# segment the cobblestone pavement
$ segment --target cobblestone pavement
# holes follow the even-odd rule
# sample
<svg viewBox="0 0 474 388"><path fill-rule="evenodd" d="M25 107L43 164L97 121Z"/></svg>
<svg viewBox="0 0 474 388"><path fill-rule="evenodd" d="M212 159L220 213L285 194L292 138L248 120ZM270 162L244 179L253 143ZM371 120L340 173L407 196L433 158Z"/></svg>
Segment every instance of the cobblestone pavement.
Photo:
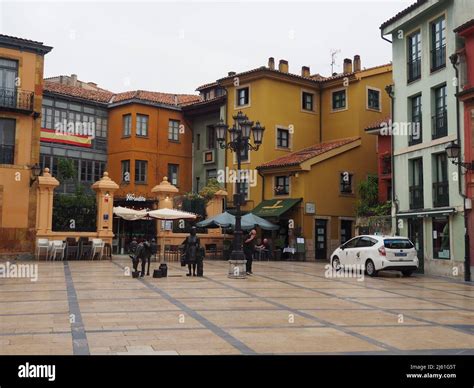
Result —
<svg viewBox="0 0 474 388"><path fill-rule="evenodd" d="M474 354L474 286L453 280L420 275L402 279L397 273L388 273L361 281L348 278L326 278L324 264L305 262L254 262L254 275L244 280L227 278L228 263L221 261L205 261L205 278L187 277L178 262L169 263L168 278L156 279L147 276L144 280L126 276L130 261L123 257L114 257L113 261L77 262L16 262L23 264L39 264L37 282L25 278L0 278L0 355L25 354L158 354L162 355L187 354Z"/></svg>

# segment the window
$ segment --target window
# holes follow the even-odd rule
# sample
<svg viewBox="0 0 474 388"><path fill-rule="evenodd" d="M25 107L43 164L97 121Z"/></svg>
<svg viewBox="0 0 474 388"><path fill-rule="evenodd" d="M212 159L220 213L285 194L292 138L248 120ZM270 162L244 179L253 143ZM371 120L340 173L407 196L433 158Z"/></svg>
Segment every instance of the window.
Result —
<svg viewBox="0 0 474 388"><path fill-rule="evenodd" d="M207 148L210 149L215 149L216 147L216 132L214 126L210 125L206 128Z"/></svg>
<svg viewBox="0 0 474 388"><path fill-rule="evenodd" d="M356 244L357 249L358 248L363 247L370 247L376 244L378 241L372 238L364 236L365 237L361 237Z"/></svg>
<svg viewBox="0 0 474 388"><path fill-rule="evenodd" d="M16 85L18 74L18 61L2 58L0 58L0 106L7 107L17 107L16 89Z"/></svg>
<svg viewBox="0 0 474 388"><path fill-rule="evenodd" d="M196 134L196 150L200 151L198 150L200 150L200 145L201 141L200 134Z"/></svg>
<svg viewBox="0 0 474 388"><path fill-rule="evenodd" d="M172 185L177 186L179 185L179 179L178 181L179 173L179 165L175 164L168 164L168 180Z"/></svg>
<svg viewBox="0 0 474 388"><path fill-rule="evenodd" d="M149 115L137 114L136 123L136 135L144 137L148 136L148 125Z"/></svg>
<svg viewBox="0 0 474 388"><path fill-rule="evenodd" d="M0 164L14 164L15 138L16 121L13 119L0 119Z"/></svg>
<svg viewBox="0 0 474 388"><path fill-rule="evenodd" d="M131 181L130 170L130 160L122 160L121 163L121 170L122 182L128 183Z"/></svg>
<svg viewBox="0 0 474 388"><path fill-rule="evenodd" d="M446 85L442 86L434 89L434 105L435 115L433 116L432 131L432 139L435 139L447 136L447 94Z"/></svg>
<svg viewBox="0 0 474 388"><path fill-rule="evenodd" d="M332 109L334 110L338 110L346 108L346 90L340 90L332 93Z"/></svg>
<svg viewBox="0 0 474 388"><path fill-rule="evenodd" d="M434 21L431 25L431 70L432 72L444 67L445 67L446 63L446 21L444 16Z"/></svg>
<svg viewBox="0 0 474 388"><path fill-rule="evenodd" d="M168 140L178 142L179 140L179 131L180 121L176 120L169 120L168 136Z"/></svg>
<svg viewBox="0 0 474 388"><path fill-rule="evenodd" d="M280 128L277 128L277 147L282 148L289 148L289 136L290 138L289 130Z"/></svg>
<svg viewBox="0 0 474 388"><path fill-rule="evenodd" d="M147 161L139 160L135 160L135 183L144 184L147 182Z"/></svg>
<svg viewBox="0 0 474 388"><path fill-rule="evenodd" d="M353 174L352 174L348 172L342 172L340 175L340 193L347 194L352 194L353 192Z"/></svg>
<svg viewBox="0 0 474 388"><path fill-rule="evenodd" d="M208 183L210 179L214 179L217 178L217 170L215 169L209 169L207 170L206 171L206 184Z"/></svg>
<svg viewBox="0 0 474 388"><path fill-rule="evenodd" d="M275 194L276 196L283 195L289 195L290 189L290 177L288 176L276 176L275 179Z"/></svg>
<svg viewBox="0 0 474 388"><path fill-rule="evenodd" d="M248 200L249 198L249 184L248 180L241 179L241 181L235 183L234 192L235 193L237 193L237 185L240 185L240 192L245 200Z"/></svg>
<svg viewBox="0 0 474 388"><path fill-rule="evenodd" d="M129 137L131 134L131 115L129 114L125 115L123 115L123 137Z"/></svg>
<svg viewBox="0 0 474 388"><path fill-rule="evenodd" d="M81 160L80 163L80 176L81 182L90 183L94 182L94 178L93 173L94 173L93 166L93 161L91 160ZM53 162L53 170L54 168L54 160Z"/></svg>
<svg viewBox="0 0 474 388"><path fill-rule="evenodd" d="M344 243L352 238L352 221L350 220L341 220L340 231L340 240L341 244L345 244Z"/></svg>
<svg viewBox="0 0 474 388"><path fill-rule="evenodd" d="M410 209L420 209L424 207L423 180L423 165L422 158L418 158L410 160L409 165L409 203Z"/></svg>
<svg viewBox="0 0 474 388"><path fill-rule="evenodd" d="M410 249L414 248L414 245L407 239L384 239L384 247L388 249Z"/></svg>
<svg viewBox="0 0 474 388"><path fill-rule="evenodd" d="M411 122L409 136L409 146L413 145L418 144L422 142L422 115L421 94L410 98Z"/></svg>
<svg viewBox="0 0 474 388"><path fill-rule="evenodd" d="M249 149L246 147L245 146L243 150L242 148L241 155L241 161L243 162L247 162L249 159Z"/></svg>
<svg viewBox="0 0 474 388"><path fill-rule="evenodd" d="M311 111L315 110L313 108L314 93L304 92L302 94L302 109L304 110Z"/></svg>
<svg viewBox="0 0 474 388"><path fill-rule="evenodd" d="M367 105L368 109L371 109L379 111L381 109L380 106L380 92L379 90L371 89L369 88L367 92Z"/></svg>
<svg viewBox="0 0 474 388"><path fill-rule="evenodd" d="M244 106L249 104L249 87L244 87L236 90L237 94L237 106Z"/></svg>
<svg viewBox="0 0 474 388"><path fill-rule="evenodd" d="M432 235L433 243L433 257L436 259L450 259L450 240L449 223L449 219L447 215L443 217L435 217L432 219L433 231L433 237Z"/></svg>
<svg viewBox="0 0 474 388"><path fill-rule="evenodd" d="M441 153L433 156L433 206L438 207L449 206L449 192L448 169L448 164L447 157L446 153Z"/></svg>
<svg viewBox="0 0 474 388"><path fill-rule="evenodd" d="M358 243L360 239L360 237L357 237L350 240L343 245L342 244L341 248L346 249L355 248Z"/></svg>
<svg viewBox="0 0 474 388"><path fill-rule="evenodd" d="M408 82L411 82L420 78L421 78L421 35L420 31L408 36Z"/></svg>

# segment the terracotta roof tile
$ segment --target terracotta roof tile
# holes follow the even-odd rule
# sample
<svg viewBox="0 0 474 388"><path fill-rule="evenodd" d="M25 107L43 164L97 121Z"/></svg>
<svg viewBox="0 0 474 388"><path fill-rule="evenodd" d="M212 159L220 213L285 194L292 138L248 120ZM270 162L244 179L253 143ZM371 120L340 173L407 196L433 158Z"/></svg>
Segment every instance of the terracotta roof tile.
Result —
<svg viewBox="0 0 474 388"><path fill-rule="evenodd" d="M127 100L136 99L150 102L155 103L178 106L185 105L194 102L200 101L200 97L196 95L181 94L165 93L140 90L130 91L115 94L112 101L113 103L122 102Z"/></svg>
<svg viewBox="0 0 474 388"><path fill-rule="evenodd" d="M391 120L391 116L389 115L382 119L380 119L374 122L367 127L366 126L365 131L375 130L376 129L380 129L383 123L387 123Z"/></svg>
<svg viewBox="0 0 474 388"><path fill-rule="evenodd" d="M289 154L265 163L257 167L257 169L268 169L282 167L295 166L300 164L305 161L329 151L360 139L360 137L350 137L352 138L339 139L334 141L316 144L314 145Z"/></svg>
<svg viewBox="0 0 474 388"><path fill-rule="evenodd" d="M459 26L453 30L456 33L462 32L462 31L466 30L466 29L474 26L474 19L472 19L468 21Z"/></svg>
<svg viewBox="0 0 474 388"><path fill-rule="evenodd" d="M97 102L108 103L111 99L114 94L111 92L103 90L103 91L90 90L75 86L66 85L58 83L45 80L44 85L44 91L59 94L66 96L70 96L83 99Z"/></svg>
<svg viewBox="0 0 474 388"><path fill-rule="evenodd" d="M394 16L383 23L380 27L380 29L383 29L394 22L400 19L404 16L408 14L420 6L427 2L427 0L417 0L416 3L412 4L406 8L399 12Z"/></svg>

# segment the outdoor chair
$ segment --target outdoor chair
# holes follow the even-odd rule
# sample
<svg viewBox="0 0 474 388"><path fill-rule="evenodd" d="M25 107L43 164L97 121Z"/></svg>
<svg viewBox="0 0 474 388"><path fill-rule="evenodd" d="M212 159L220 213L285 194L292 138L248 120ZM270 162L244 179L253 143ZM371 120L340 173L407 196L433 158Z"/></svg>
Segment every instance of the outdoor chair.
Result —
<svg viewBox="0 0 474 388"><path fill-rule="evenodd" d="M36 249L35 256L36 256L38 260L40 260L41 252L43 251L45 254L45 258L47 261L49 253L49 249L50 243L49 245L49 240L44 238L40 238L38 239L37 240Z"/></svg>
<svg viewBox="0 0 474 388"><path fill-rule="evenodd" d="M77 242L75 238L73 237L70 237L66 238L66 252L65 256L66 260L68 260L72 258L76 258L77 256L78 251L79 247Z"/></svg>
<svg viewBox="0 0 474 388"><path fill-rule="evenodd" d="M179 261L179 252L178 245L165 245L165 249L164 253L165 257L165 261L169 262L174 261Z"/></svg>
<svg viewBox="0 0 474 388"><path fill-rule="evenodd" d="M101 239L94 239L96 238L92 239L91 250L91 260L95 260L94 259L97 254L99 255L98 260L101 260L105 244L105 242Z"/></svg>
<svg viewBox="0 0 474 388"><path fill-rule="evenodd" d="M57 258L58 254L60 254L60 260L64 260L66 247L66 243L61 240L53 240L50 249L50 260L55 261Z"/></svg>
<svg viewBox="0 0 474 388"><path fill-rule="evenodd" d="M80 237L79 242L79 246L77 259L80 260L84 260L87 258L89 258L92 251L92 242L89 242L88 238L86 237Z"/></svg>
<svg viewBox="0 0 474 388"><path fill-rule="evenodd" d="M210 257L208 258L215 260L222 255L222 250L220 250L217 248L217 244L207 244L205 245L206 257Z"/></svg>

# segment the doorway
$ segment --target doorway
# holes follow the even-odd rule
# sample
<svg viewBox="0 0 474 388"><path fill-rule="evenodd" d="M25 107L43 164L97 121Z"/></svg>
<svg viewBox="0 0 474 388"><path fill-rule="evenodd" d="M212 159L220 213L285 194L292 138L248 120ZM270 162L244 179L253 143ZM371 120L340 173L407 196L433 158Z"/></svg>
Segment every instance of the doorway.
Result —
<svg viewBox="0 0 474 388"><path fill-rule="evenodd" d="M315 260L327 260L327 225L328 221L324 219L316 219L315 222Z"/></svg>
<svg viewBox="0 0 474 388"><path fill-rule="evenodd" d="M409 218L408 221L408 237L414 244L417 251L417 255L419 260L419 267L416 273L424 274L424 239L423 222L423 218Z"/></svg>

